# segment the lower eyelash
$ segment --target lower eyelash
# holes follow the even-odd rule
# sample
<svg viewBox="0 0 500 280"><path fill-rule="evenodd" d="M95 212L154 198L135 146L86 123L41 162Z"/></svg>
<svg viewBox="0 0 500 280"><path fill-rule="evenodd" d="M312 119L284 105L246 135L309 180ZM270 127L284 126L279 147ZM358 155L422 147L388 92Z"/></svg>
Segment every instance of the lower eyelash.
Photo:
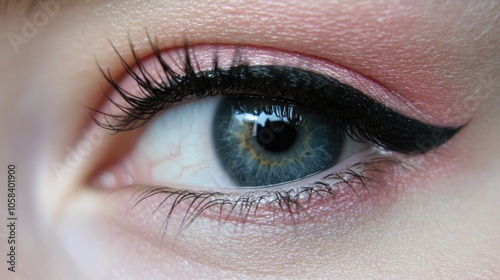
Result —
<svg viewBox="0 0 500 280"><path fill-rule="evenodd" d="M177 228L177 235L182 234L199 216L206 216L216 219L220 222L237 221L241 223L258 223L271 224L276 222L279 216L279 224L294 223L299 223L301 215L307 214L310 205L316 200L322 200L321 204L334 205L340 203L346 195L350 195L359 200L369 199L373 192L389 187L383 182L394 181L386 178L398 176L388 170L394 169L410 171L408 170L416 168L400 160L379 156L375 156L359 162L339 172L330 174L306 186L296 188L246 192L241 194L220 192L196 191L185 189L178 189L166 186L132 186L127 190L135 189L128 212L132 211L140 204L151 198L162 199L150 216L154 216L158 211L165 217L162 230L163 234L169 230L173 214L178 208L185 213ZM116 191L121 193L124 189Z"/></svg>

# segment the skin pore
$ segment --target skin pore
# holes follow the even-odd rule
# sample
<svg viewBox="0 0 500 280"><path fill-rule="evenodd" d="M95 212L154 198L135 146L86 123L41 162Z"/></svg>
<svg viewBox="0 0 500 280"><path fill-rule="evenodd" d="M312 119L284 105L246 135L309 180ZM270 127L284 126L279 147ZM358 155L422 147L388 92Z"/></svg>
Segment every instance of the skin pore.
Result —
<svg viewBox="0 0 500 280"><path fill-rule="evenodd" d="M91 1L64 1L44 25L22 43L13 44L8 34L23 34L24 19L32 20L37 10L24 14L29 3L10 3L1 19L0 78L2 149L0 157L3 166L15 161L19 171L18 273L10 273L3 265L0 275L1 279L161 279L224 278L399 279L496 279L500 273L500 191L498 167L500 163L500 21L500 5L496 0L472 1L312 1ZM434 125L453 126L467 124L455 137L435 151L408 159L419 170L405 173L383 192L354 207L332 208L332 214L294 224L225 223L200 216L180 237L172 233L161 234L164 218L162 213L151 215L161 197L146 201L129 213L131 192L108 199L109 192L91 183L96 170L122 157L136 142L143 130L114 135L101 134L102 139L60 180L50 163L67 161L68 149L74 149L85 137L84 132L95 128L87 108L100 108L107 101L102 93L112 91L96 64L118 78L125 74L110 41L127 62L134 64L128 43L132 42L141 60L152 54L147 34L154 35L162 50L180 46L187 37L190 44L235 44L296 53L335 63L362 75L388 90L374 99ZM8 246L2 239L0 253ZM183 218L179 213L173 223ZM7 208L2 201L2 212Z"/></svg>

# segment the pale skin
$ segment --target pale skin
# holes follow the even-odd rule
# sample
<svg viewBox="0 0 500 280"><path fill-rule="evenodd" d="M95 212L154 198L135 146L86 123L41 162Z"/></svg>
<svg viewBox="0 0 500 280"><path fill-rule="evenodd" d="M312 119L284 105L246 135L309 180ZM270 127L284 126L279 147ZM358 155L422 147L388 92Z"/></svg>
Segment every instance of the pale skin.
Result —
<svg viewBox="0 0 500 280"><path fill-rule="evenodd" d="M17 272L11 273L3 262L0 274L2 279L243 279L307 278L314 279L498 279L500 275L500 127L500 5L496 0L474 1L249 1L96 1L71 1L63 6L27 40L13 44L7 34L22 35L24 6L12 3L0 25L2 35L0 57L2 151L0 160L5 171L9 163L15 163L18 170ZM129 148L142 132L102 136L103 140L61 181L49 163L64 162L68 152L66 147L75 147L84 136L81 132L93 126L86 106L97 108L104 102L102 92L110 89L95 62L118 76L124 72L110 42L131 61L128 45L131 39L142 58L151 54L145 31L157 37L162 49L168 49L188 38L191 44L242 44L309 55L339 64L370 77L389 90L401 94L398 98L379 98L389 105L397 106L397 100L406 100L414 116L437 125L467 125L437 153L430 152L414 163L422 171L410 173L384 196L378 196L342 213L330 213L320 222L307 219L295 225L275 223L271 225L222 223L201 216L179 237L167 236L161 240L159 231L164 221L160 215L150 216L155 204L144 203L126 216L127 199L105 200L109 191L93 185L91 178L98 168L123 155L123 149L112 148L119 141ZM2 190L2 214L6 209L6 192ZM2 238L0 251L4 256L8 243Z"/></svg>

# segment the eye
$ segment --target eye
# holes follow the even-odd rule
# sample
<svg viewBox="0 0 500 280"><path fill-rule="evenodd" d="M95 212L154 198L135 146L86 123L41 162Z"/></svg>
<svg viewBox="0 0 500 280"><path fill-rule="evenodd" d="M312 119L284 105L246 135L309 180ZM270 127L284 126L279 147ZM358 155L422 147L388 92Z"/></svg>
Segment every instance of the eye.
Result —
<svg viewBox="0 0 500 280"><path fill-rule="evenodd" d="M347 136L343 124L319 112L315 112L287 102L258 97L235 95L212 97L201 100L191 101L172 108L161 114L148 126L135 147L121 162L113 172L113 181L118 182L128 178L132 183L180 186L198 189L221 189L233 187L245 187L262 188L297 181L334 167L337 163L361 149L369 149L370 145L357 143ZM103 175L109 177L109 172Z"/></svg>
<svg viewBox="0 0 500 280"><path fill-rule="evenodd" d="M443 144L457 132L460 128L434 126L397 112L375 100L385 93L375 82L335 64L298 54L247 46L190 45L161 52L156 44L150 43L154 55L142 61L133 50L135 67L119 55L127 75L118 83L108 72L102 71L115 90L108 97L108 102L95 117L96 123L113 132L124 132L145 126L144 131L133 148L97 176L99 182L108 187L119 188L128 185L146 185L146 190L136 201L141 202L154 195L161 194L165 197L159 205L165 205L172 199L169 217L182 200L188 205L186 212L195 207L191 215L195 217L215 205L229 205L231 213L237 205L248 211L253 207L257 210L261 201L266 200L269 208L286 206L291 214L290 203L297 204L305 192L309 195L324 192L335 195L345 191L341 183L354 190L354 184L364 188L375 170L383 174L398 164L398 155L415 155L425 153ZM366 88L373 98L357 88ZM230 192L220 192L231 187Z"/></svg>

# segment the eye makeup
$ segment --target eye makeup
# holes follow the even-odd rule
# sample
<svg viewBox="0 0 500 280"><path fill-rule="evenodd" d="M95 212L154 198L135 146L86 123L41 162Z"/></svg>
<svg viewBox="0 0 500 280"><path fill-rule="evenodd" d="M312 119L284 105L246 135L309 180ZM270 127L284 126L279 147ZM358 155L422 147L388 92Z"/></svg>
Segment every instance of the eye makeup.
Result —
<svg viewBox="0 0 500 280"><path fill-rule="evenodd" d="M458 131L460 127L443 127L430 125L399 113L367 96L359 90L339 81L332 77L298 67L278 65L251 65L242 53L244 49L236 47L220 51L217 45L207 53L203 52L207 46L197 49L185 46L165 55L161 53L156 45L151 43L154 53L153 64L147 68L139 59L131 46L138 69L133 70L120 55L122 63L130 78L123 86L114 81L110 74L104 73L106 78L117 92L108 99L119 109L118 113L108 112L100 111L104 116L111 117L114 121L95 119L97 123L107 130L116 132L130 130L143 125L156 114L181 101L219 95L255 95L269 97L284 101L290 101L315 110L319 110L345 123L351 135L390 150L408 154L425 152L442 144ZM254 59L251 63L259 63L269 59L267 52L264 58ZM165 58L169 58L175 61L169 63ZM301 66L307 68L309 62ZM226 59L229 52L231 59ZM210 70L201 70L208 67Z"/></svg>
<svg viewBox="0 0 500 280"><path fill-rule="evenodd" d="M442 127L425 123L381 104L377 99L384 99L378 85L354 74L339 66L321 67L326 63L314 58L309 60L301 58L299 54L281 52L274 56L270 50L259 50L255 47L207 45L194 46L186 45L162 53L156 44L150 43L154 55L141 61L131 45L135 66L131 65L118 53L127 76L117 83L108 71L101 70L115 91L108 96L109 103L94 118L97 124L108 130L116 133L135 129L144 125L160 112L167 111L181 103L214 96L249 97L269 102L285 103L323 114L327 118L335 121L335 125L342 127L348 136L358 142L372 144L375 148L369 156L359 160L334 173L324 172L306 182L295 182L294 187L282 186L245 192L226 192L184 189L167 186L140 187L133 205L149 200L153 197L163 197L155 212L166 207L166 224L175 211L185 208L180 228L183 228L200 215L209 216L211 212L218 212L219 219L230 220L248 220L250 216L260 221L276 216L277 212L286 213L295 220L305 210L310 214L318 209L330 209L324 205L353 205L353 199L372 195L367 190L396 181L388 175L394 168L404 169L404 161L400 157L423 154L443 144L459 131L461 127ZM357 88L366 88L375 98L368 96ZM400 156L382 156L385 154L400 154Z"/></svg>

